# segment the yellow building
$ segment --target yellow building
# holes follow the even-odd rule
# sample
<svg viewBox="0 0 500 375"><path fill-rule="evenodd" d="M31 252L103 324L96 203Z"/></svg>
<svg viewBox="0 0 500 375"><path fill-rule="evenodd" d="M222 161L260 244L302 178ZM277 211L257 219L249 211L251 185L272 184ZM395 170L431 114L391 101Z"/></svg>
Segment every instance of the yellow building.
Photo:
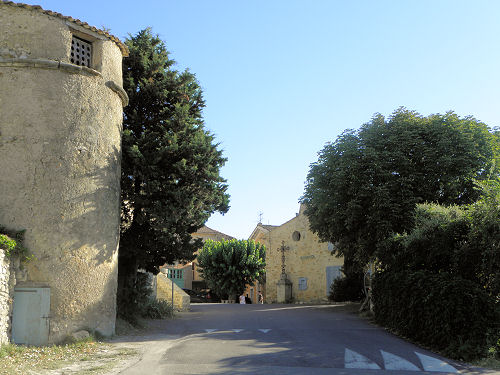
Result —
<svg viewBox="0 0 500 375"><path fill-rule="evenodd" d="M318 237L309 228L309 221L304 213L305 207L301 204L299 212L294 218L279 226L257 224L249 239L264 244L266 248L266 302L272 303L277 301L277 285L282 273L282 252L278 250L283 244L288 249L284 252L285 258L285 270L287 277L292 283L292 300L296 302L316 303L327 302L330 286L334 279L341 276L340 268L343 264L343 258L339 258L331 254L332 244L320 242Z"/></svg>

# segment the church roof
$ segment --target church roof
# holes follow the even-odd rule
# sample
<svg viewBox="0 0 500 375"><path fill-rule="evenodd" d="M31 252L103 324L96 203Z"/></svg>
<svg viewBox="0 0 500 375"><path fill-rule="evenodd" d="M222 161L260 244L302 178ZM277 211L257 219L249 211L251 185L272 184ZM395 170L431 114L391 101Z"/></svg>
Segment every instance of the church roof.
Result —
<svg viewBox="0 0 500 375"><path fill-rule="evenodd" d="M37 5L32 5L4 0L0 0L0 5L6 5L33 10L44 14L56 17L63 20L71 22L79 26L92 31L98 34L106 37L117 45L121 51L123 56L125 57L129 55L129 51L127 46L121 42L119 38L110 34L106 30L97 29L96 27L92 26L87 23L69 16L65 16L60 13L55 12L48 10L44 10L41 6Z"/></svg>
<svg viewBox="0 0 500 375"><path fill-rule="evenodd" d="M260 232L268 232L280 226L272 225L266 225L259 223L257 225L251 234L249 238L250 239L254 239L256 235Z"/></svg>
<svg viewBox="0 0 500 375"><path fill-rule="evenodd" d="M267 230L271 230L278 227L277 225L264 225L259 223L259 225Z"/></svg>

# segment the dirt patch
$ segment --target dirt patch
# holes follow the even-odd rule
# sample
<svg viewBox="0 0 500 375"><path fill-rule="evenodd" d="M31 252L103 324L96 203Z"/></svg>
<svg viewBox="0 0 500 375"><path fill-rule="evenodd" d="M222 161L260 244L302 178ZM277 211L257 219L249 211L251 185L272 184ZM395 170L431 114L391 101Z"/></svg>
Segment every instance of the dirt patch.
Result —
<svg viewBox="0 0 500 375"><path fill-rule="evenodd" d="M99 351L90 356L82 358L78 361L65 364L61 367L56 369L37 370L36 372L31 372L32 374L49 375L56 375L83 374L87 375L110 374L116 374L123 369L129 366L130 363L134 363L139 357L139 349L131 347L126 347L119 345L110 345L108 344L105 349Z"/></svg>

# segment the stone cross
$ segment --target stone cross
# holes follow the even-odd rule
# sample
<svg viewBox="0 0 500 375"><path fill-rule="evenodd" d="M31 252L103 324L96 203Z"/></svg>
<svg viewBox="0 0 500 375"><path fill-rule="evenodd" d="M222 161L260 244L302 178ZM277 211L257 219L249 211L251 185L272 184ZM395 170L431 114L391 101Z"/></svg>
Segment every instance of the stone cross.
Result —
<svg viewBox="0 0 500 375"><path fill-rule="evenodd" d="M287 246L285 246L285 242L283 241L282 240L282 244L277 250L282 253L281 260L282 258L282 275L285 275L285 251L289 251L287 250L291 249Z"/></svg>

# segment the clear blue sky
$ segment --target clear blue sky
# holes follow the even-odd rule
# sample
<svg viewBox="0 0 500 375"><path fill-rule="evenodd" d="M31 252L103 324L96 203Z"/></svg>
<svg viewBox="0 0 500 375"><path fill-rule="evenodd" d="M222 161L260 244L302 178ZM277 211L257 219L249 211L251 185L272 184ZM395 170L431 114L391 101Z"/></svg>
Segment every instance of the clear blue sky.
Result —
<svg viewBox="0 0 500 375"><path fill-rule="evenodd" d="M204 90L207 107L204 113L207 128L214 133L228 160L221 174L228 180L232 207L226 216L215 215L207 222L208 226L238 238L248 238L257 223L262 210L264 224L281 224L295 216L310 163L317 161L317 153L327 142L332 141L346 128L358 128L377 112L387 116L401 105L425 115L453 110L461 116L472 115L492 127L500 125L500 1L420 0L341 0L258 0L236 1L200 0L86 1L40 0L27 2L79 19L99 28L104 26L121 39L149 26L164 40L179 69L189 68L196 75Z"/></svg>

